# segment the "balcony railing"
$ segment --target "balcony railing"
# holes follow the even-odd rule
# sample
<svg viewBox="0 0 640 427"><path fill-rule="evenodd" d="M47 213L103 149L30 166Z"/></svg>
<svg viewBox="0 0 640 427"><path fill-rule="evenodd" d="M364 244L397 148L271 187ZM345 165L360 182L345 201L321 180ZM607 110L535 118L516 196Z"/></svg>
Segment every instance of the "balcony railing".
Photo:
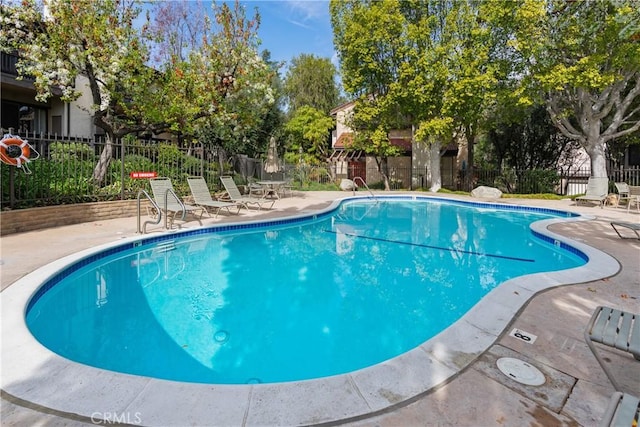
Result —
<svg viewBox="0 0 640 427"><path fill-rule="evenodd" d="M16 65L19 59L19 56L15 54L0 53L0 71L4 74L6 74L17 77L18 75L17 69ZM34 79L28 76L24 76L24 80L33 81Z"/></svg>

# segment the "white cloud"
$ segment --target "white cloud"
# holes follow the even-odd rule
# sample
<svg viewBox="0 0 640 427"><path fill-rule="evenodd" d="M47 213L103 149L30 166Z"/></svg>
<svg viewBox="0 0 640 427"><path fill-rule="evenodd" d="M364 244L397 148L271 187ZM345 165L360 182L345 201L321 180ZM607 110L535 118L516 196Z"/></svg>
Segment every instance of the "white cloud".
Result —
<svg viewBox="0 0 640 427"><path fill-rule="evenodd" d="M297 21L292 19L287 19L287 23L288 22L294 25L305 29L310 30L314 28L313 25L309 25L302 22Z"/></svg>
<svg viewBox="0 0 640 427"><path fill-rule="evenodd" d="M325 18L328 14L328 1L324 0L285 0L285 2L288 6L290 11L299 18L300 18L304 21L311 21Z"/></svg>

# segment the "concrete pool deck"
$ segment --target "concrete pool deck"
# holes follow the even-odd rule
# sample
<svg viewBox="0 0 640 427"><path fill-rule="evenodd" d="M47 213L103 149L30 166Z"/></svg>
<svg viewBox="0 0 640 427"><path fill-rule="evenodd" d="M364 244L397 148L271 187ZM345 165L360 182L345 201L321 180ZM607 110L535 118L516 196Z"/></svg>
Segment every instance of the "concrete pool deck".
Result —
<svg viewBox="0 0 640 427"><path fill-rule="evenodd" d="M488 347L471 360L456 361L453 356L443 363L448 372L458 365L465 365L459 371L451 373L445 382L415 394L411 397L386 395L389 404L377 404L375 399L365 397L368 406L357 419L340 422L355 426L500 425L595 425L603 413L613 389L582 338L583 330L594 308L602 304L640 313L640 239L620 239L610 225L610 221L640 222L640 214L613 207L601 209L592 205L577 206L571 200L553 201L517 199L499 199L496 203L519 204L571 211L591 216L591 220L549 225L552 232L598 249L616 259L619 264L607 278L591 281L577 276L571 281L584 283L558 287L537 293L525 303L503 323L499 323ZM6 380L11 369L2 359L2 425L84 425L93 423L90 414L96 414L95 422L110 415L130 424L156 425L274 425L313 424L312 418L285 418L277 407L261 408L254 391L254 404L251 410L245 409L246 395L229 396L231 407L235 398L239 418L223 418L210 404L176 407L176 400L168 393L165 401L145 402L143 412L130 405L126 410L105 407L109 398L100 394L87 398L82 405L86 415L59 408L69 408L68 398L78 399L78 389L69 385L69 397L59 390L56 399L61 405L45 407L6 392L14 386ZM2 236L2 290L30 272L57 259L91 247L136 236L136 218L126 218ZM203 219L204 224L243 220L251 220L293 215L325 208L335 199L351 196L344 192L309 192L282 199L269 211L242 211L240 216L221 215L216 219ZM503 375L495 366L495 360L503 355L525 360L543 371L548 381L541 387L524 386ZM303 409L314 408L318 415L317 422L328 422L321 414L348 404L340 391L345 389L362 390L351 383L335 383L334 399L315 401L296 400L290 396L276 396L285 406L293 403ZM625 378L626 391L640 396L640 363L611 352L607 356L615 362L617 378ZM45 389L50 379L44 370L34 374L27 389ZM509 334L515 328L538 338L532 343L525 342ZM168 407L175 415L175 419L158 419L153 413ZM393 373L398 382L412 383L410 376L400 371ZM139 393L133 390L111 389L114 394ZM90 381L95 370L86 368L86 380ZM3 344L12 330L3 327ZM501 296L507 301L514 297L512 293ZM484 312L475 320L479 322L488 314ZM189 222L184 227L198 226L197 222ZM195 423L195 418L208 421ZM267 390L273 399L274 390ZM387 382L393 375L379 381Z"/></svg>

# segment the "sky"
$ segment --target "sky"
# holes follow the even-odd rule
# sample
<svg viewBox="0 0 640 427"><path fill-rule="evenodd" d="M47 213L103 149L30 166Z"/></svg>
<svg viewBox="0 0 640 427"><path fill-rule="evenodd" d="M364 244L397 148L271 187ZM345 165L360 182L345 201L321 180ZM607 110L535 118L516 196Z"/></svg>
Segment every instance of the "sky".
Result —
<svg viewBox="0 0 640 427"><path fill-rule="evenodd" d="M272 60L287 62L303 53L331 59L337 67L337 59L333 44L333 35L330 23L329 4L328 0L240 0L246 8L247 16L252 16L254 10L257 6L261 19L261 23L258 32L259 37L262 41L261 50L270 50Z"/></svg>
<svg viewBox="0 0 640 427"><path fill-rule="evenodd" d="M261 40L260 51L267 50L271 53L271 60L279 62L284 64L280 71L283 77L291 60L301 54L312 54L321 58L329 58L338 70L339 64L333 44L333 34L330 22L329 0L238 0L245 9L245 15L247 19L253 18L256 7L261 18L257 36ZM160 1L168 1L185 2L194 8L203 10L210 13L212 9L212 2L226 2L232 7L235 0L143 0L143 11L153 11L154 6ZM145 13L140 13L137 24L142 25L145 20Z"/></svg>

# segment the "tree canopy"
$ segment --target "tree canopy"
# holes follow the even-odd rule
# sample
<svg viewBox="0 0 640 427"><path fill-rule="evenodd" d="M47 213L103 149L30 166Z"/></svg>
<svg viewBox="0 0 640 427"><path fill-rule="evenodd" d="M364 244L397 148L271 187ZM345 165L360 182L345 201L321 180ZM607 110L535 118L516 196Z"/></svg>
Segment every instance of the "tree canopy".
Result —
<svg viewBox="0 0 640 427"><path fill-rule="evenodd" d="M330 5L335 44L340 60L344 88L356 101L353 120L354 129L369 148L368 152L381 156L394 154L385 150L384 135L397 126L413 127L415 141L433 148L430 169L437 170L437 147L456 136L463 136L468 148L469 170L473 172L473 147L480 134L490 131L492 113L511 115L509 107L545 105L552 122L566 137L579 142L591 157L593 175L606 176L604 153L608 143L635 134L640 128L640 34L639 13L632 0L608 0L597 2L570 2L555 0L518 0L499 2L489 0L431 1L371 1L333 0Z"/></svg>
<svg viewBox="0 0 640 427"><path fill-rule="evenodd" d="M628 136L640 130L640 29L638 9L633 0L614 0L591 2L571 2L551 0L530 0L509 3L509 7L487 1L486 11L487 21L497 28L501 28L511 36L508 43L512 78L517 84L515 102L529 106L542 100L556 127L567 137L578 142L590 156L592 176L606 177L605 150L609 142Z"/></svg>
<svg viewBox="0 0 640 427"><path fill-rule="evenodd" d="M331 62L330 58L323 58L304 53L292 59L284 80L284 92L288 109L291 114L303 106L309 106L327 115L340 101L340 90L336 82L337 72L336 68Z"/></svg>
<svg viewBox="0 0 640 427"><path fill-rule="evenodd" d="M326 114L310 106L306 105L297 109L285 126L286 131L292 135L294 141L290 149L294 152L301 150L311 156L307 158L313 164L324 162L328 156L328 146L327 142L330 134L330 130L334 125L334 120Z"/></svg>
<svg viewBox="0 0 640 427"><path fill-rule="evenodd" d="M3 42L20 53L19 73L34 77L39 99L51 97L54 86L63 90L63 100L71 100L79 96L79 88L74 87L79 74L86 76L93 103L94 124L105 131L108 140L142 130L157 132L169 129L182 134L194 134L202 125L224 125L234 121L238 128L251 123L275 102L270 84L273 71L258 53L257 29L259 24L259 14L247 20L244 8L237 2L231 7L226 3L212 6L213 19L203 18L199 29L201 37L188 39L196 46L175 45L166 51L162 61L150 66L151 35L164 34L167 40L179 40L179 20L189 21L189 16L180 15L174 25L164 24L151 33L149 23L140 27L134 24L141 10L135 0L25 0L20 7L2 6L3 27L10 24L15 28L24 28L23 32L3 32ZM107 143L94 173L94 179L100 183L111 156L111 144Z"/></svg>
<svg viewBox="0 0 640 427"><path fill-rule="evenodd" d="M400 153L387 141L390 129L413 127L415 140L430 147L431 189L437 191L440 187L440 147L452 140L455 132L466 137L470 156L484 116L484 112L494 95L495 72L488 57L492 44L486 27L482 26L477 2L467 1L450 2L413 0L376 2L336 1L330 3L335 45L340 58L343 83L347 92L357 98L353 121L360 147L382 159Z"/></svg>
<svg viewBox="0 0 640 427"><path fill-rule="evenodd" d="M393 84L398 81L404 59L405 47L404 23L398 7L399 1L351 0L331 0L330 5L330 12L334 35L334 44L340 60L343 85L347 94L355 98L354 110L347 124L355 131L354 141L350 144L350 149L359 149L375 156L386 189L390 189L387 159L400 153L400 149L390 143L388 136L389 132L398 122L400 110L391 89Z"/></svg>

